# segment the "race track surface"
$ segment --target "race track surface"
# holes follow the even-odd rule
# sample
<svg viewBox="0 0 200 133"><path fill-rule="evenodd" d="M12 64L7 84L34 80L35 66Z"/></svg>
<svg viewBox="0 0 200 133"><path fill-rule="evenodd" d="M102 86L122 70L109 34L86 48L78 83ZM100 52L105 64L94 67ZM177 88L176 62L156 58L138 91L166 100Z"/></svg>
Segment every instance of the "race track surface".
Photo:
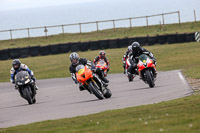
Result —
<svg viewBox="0 0 200 133"><path fill-rule="evenodd" d="M179 70L175 70L177 71L159 72L156 82L156 86L153 88L148 88L150 87L137 77L136 77L133 82L128 82L126 75L122 74L111 74L107 76L110 81L109 87L112 92L112 96L110 99L98 100L94 95L90 94L86 91L79 91L78 85L75 85L71 78L63 78L42 80L38 80L37 84L39 88L37 96L36 95L37 100L36 104L32 105L28 105L27 101L21 98L18 92L11 83L0 83L0 128L2 128L35 122L47 120L52 120L57 119L77 116L91 114L108 110L117 109L135 106L140 105L151 104L169 100L175 99L189 95L193 92L192 91Z"/></svg>

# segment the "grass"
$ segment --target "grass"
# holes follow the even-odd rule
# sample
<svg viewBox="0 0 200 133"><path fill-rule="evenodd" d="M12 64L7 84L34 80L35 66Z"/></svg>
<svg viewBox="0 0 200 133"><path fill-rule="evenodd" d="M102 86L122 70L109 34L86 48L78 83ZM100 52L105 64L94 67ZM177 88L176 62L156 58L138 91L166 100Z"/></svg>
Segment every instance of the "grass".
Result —
<svg viewBox="0 0 200 133"><path fill-rule="evenodd" d="M200 131L199 120L200 122L200 102L199 104L200 99L200 95L195 95L187 97L171 101L163 102L156 104L134 107L124 109L107 111L100 113L85 116L81 116L73 118L69 118L57 120L52 120L25 125L24 125L2 129L0 129L0 132L5 133L94 133L92 132L99 133L161 133L159 132L166 133L199 133Z"/></svg>
<svg viewBox="0 0 200 133"><path fill-rule="evenodd" d="M197 23L193 22L189 22L180 24L172 24L162 25L164 26L157 25L146 27L147 26L141 27L135 27L131 29L129 28L120 28L104 30L96 32L97 31L93 32L84 33L80 34L80 33L67 34L52 35L47 37L37 37L29 39L27 38L10 40L0 41L0 49L12 48L23 47L41 45L41 46L45 45L63 43L72 42L76 42L81 41L81 42L98 40L111 39L122 38L127 37L146 36L147 34L151 35L176 33L176 32L180 33L197 32L200 26L200 22L198 21Z"/></svg>
<svg viewBox="0 0 200 133"><path fill-rule="evenodd" d="M155 56L157 59L157 64L158 62L157 69L160 71L165 71L178 69L182 69L185 75L189 77L194 78L200 79L200 71L199 67L200 57L199 50L200 52L200 43L194 42L193 43L189 43L165 45L145 46L145 48L153 52ZM70 76L70 74L68 68L70 64L69 57L70 52L65 54L52 55L36 57L22 58L21 61L29 66L29 68L33 70L37 79L56 78L62 77L66 77ZM108 73L121 73L123 72L122 63L121 59L127 48L121 48L117 49L109 49L105 50L108 58L110 62L110 72ZM1 70L0 73L0 82L8 82L10 77L9 71L10 71L12 60L8 60L4 61L0 61ZM98 55L99 51L99 50L95 51L79 52L80 57L84 57L90 60L92 60Z"/></svg>

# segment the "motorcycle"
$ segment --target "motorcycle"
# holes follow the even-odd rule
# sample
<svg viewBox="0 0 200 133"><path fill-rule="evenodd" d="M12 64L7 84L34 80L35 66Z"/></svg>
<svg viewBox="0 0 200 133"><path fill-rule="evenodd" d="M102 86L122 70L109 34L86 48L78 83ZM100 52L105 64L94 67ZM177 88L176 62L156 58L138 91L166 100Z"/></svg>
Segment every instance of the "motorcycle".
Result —
<svg viewBox="0 0 200 133"><path fill-rule="evenodd" d="M139 61L137 65L137 71L140 77L140 79L141 79L146 83L148 84L150 88L153 88L155 85L156 77L157 75L156 68L155 64L154 64L152 59L148 56L144 54L143 54L138 57Z"/></svg>
<svg viewBox="0 0 200 133"><path fill-rule="evenodd" d="M29 104L34 104L36 101L35 94L36 96L36 89L34 84L35 84L33 80L31 78L28 72L26 71L21 71L17 73L15 77L15 85L16 85L21 96L23 98L27 100Z"/></svg>
<svg viewBox="0 0 200 133"><path fill-rule="evenodd" d="M106 87L101 87L103 86L100 79L97 76L88 66L80 65L79 64L76 68L76 75L77 79L80 84L84 89L89 91L90 93L95 95L97 98L101 100L105 98L110 98L112 94L110 90Z"/></svg>
<svg viewBox="0 0 200 133"><path fill-rule="evenodd" d="M97 68L99 68L103 73L106 78L107 74L107 71L108 67L106 62L103 60L101 60L97 62L96 67Z"/></svg>

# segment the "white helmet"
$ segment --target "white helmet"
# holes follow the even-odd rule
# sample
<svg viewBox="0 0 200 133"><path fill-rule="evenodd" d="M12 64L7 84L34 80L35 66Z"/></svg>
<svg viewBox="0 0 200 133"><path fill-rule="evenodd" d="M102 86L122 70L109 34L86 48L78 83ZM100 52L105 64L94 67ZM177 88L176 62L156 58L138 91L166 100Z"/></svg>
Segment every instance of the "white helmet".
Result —
<svg viewBox="0 0 200 133"><path fill-rule="evenodd" d="M74 53L71 53L69 57L72 64L74 65L78 64L79 60L79 56L76 52L72 52Z"/></svg>

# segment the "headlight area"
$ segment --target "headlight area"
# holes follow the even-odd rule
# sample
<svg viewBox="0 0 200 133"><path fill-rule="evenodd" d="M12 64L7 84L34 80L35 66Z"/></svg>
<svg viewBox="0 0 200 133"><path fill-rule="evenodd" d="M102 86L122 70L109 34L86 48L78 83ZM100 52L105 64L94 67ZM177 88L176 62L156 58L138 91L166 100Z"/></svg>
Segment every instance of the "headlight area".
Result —
<svg viewBox="0 0 200 133"><path fill-rule="evenodd" d="M30 79L27 79L25 82L25 84L29 83L30 81Z"/></svg>
<svg viewBox="0 0 200 133"><path fill-rule="evenodd" d="M19 82L16 83L19 85L23 85L23 83Z"/></svg>

